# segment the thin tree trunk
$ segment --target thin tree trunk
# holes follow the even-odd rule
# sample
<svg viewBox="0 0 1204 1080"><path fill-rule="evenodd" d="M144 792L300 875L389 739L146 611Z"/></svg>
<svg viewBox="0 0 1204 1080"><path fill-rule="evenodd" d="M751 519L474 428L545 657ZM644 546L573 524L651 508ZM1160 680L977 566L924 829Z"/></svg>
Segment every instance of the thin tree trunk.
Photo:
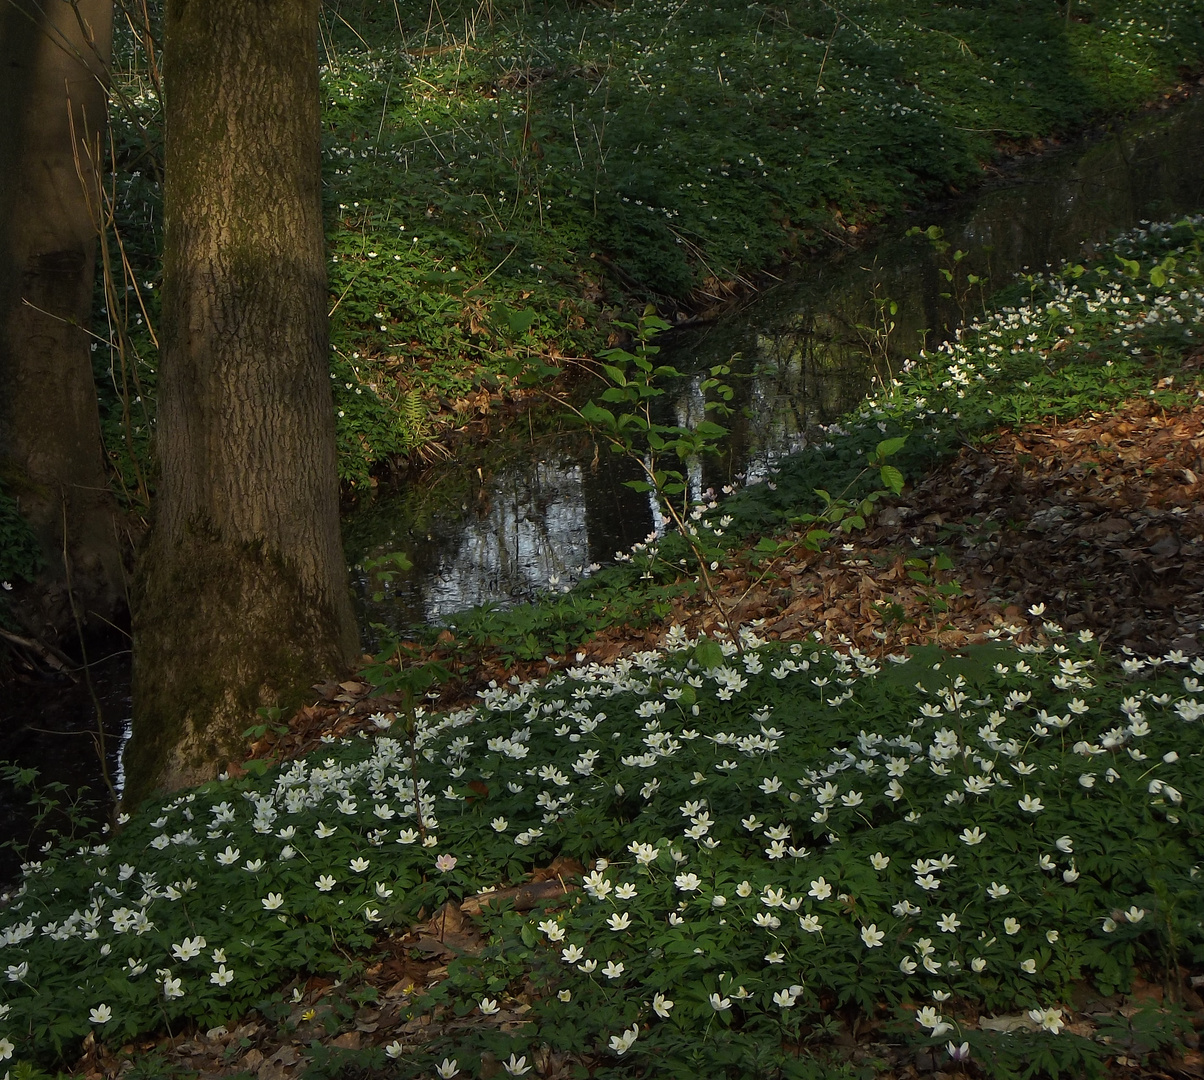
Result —
<svg viewBox="0 0 1204 1080"><path fill-rule="evenodd" d="M156 441L160 472L151 538L141 560L134 598L134 733L127 753L128 799L208 779L243 750L242 730L255 723L257 706L297 704L312 683L342 669L358 647L340 541L333 409L328 367L327 286L321 209L317 40L318 0L167 0L165 54L166 148L164 280Z"/></svg>
<svg viewBox="0 0 1204 1080"><path fill-rule="evenodd" d="M89 339L97 236L86 193L96 190L86 146L94 152L107 121L107 84L112 24L112 0L3 0L0 11L0 480L35 530L46 566L39 582L13 593L17 612L35 637L74 633L72 603L81 617L92 611L111 619L126 602L117 506L107 486Z"/></svg>

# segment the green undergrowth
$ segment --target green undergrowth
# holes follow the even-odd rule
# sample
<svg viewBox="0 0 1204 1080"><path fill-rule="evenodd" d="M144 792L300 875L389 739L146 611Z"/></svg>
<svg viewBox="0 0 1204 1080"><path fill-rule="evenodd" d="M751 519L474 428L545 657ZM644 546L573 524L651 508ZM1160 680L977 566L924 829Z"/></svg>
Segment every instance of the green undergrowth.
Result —
<svg viewBox="0 0 1204 1080"><path fill-rule="evenodd" d="M989 442L999 430L1113 409L1141 394L1169 408L1196 400L1199 378L1182 367L1184 359L1200 350L1204 323L1204 220L1193 218L1144 227L1119 237L1093 261L1019 279L995 297L991 313L961 329L952 340L905 363L896 380L837 423L821 430L808 448L779 461L763 481L699 508L696 520L709 532L711 545L727 550L719 565L772 558L780 535L824 509L820 490L855 501L870 494L881 478L866 463L884 440L906 439L889 460L911 484L964 448ZM645 544L570 589L552 589L536 603L504 609L479 609L449 619L448 625L466 645L491 647L522 660L565 653L605 627L632 619L637 627L661 617L674 596L698 592L691 549L672 533Z"/></svg>
<svg viewBox="0 0 1204 1080"><path fill-rule="evenodd" d="M0 581L9 586L16 581L32 581L41 565L42 557L37 541L28 524L20 514L17 500L11 497L0 486Z"/></svg>
<svg viewBox="0 0 1204 1080"><path fill-rule="evenodd" d="M558 594L555 588L539 601L507 608L481 606L450 618L447 623L462 644L475 648L500 648L505 656L518 660L539 660L550 654L563 656L602 631L618 626L639 630L663 623L670 613L673 599L690 588L686 583L649 584L641 567L615 567L588 584Z"/></svg>
<svg viewBox="0 0 1204 1080"><path fill-rule="evenodd" d="M969 1054L986 1076L1091 1075L1107 1051L1096 1039L1066 1030L1072 1006L1094 1014L1104 1036L1128 1024L1115 1010L1136 977L1167 984L1167 1006L1133 1019L1164 1043L1176 1040L1180 970L1204 966L1198 858L1204 817L1188 794L1202 783L1201 663L1176 653L1151 660L1103 655L1087 631L1070 638L1048 623L1025 645L1012 627L955 655L928 647L877 661L848 648L766 643L745 632L742 646L672 633L664 648L615 663L569 668L542 682L489 687L477 706L445 716L377 714L374 734L328 743L303 759L152 802L107 837L53 844L29 859L0 919L0 1052L49 1063L72 1056L88 1032L114 1048L140 1034L230 1023L252 1008L290 1040L311 974L353 981L376 937L446 902L514 881L563 854L587 864L581 888L524 914L503 902L483 916L484 945L450 961L445 981L409 995L397 1030L379 1030L357 1066L430 1077L443 1060L469 1078L508 1061L515 1076L550 1049L574 1055L598 1077L812 1077L850 1075L835 1051L840 1032L860 1032L897 1053ZM351 1022L367 991L334 1008L328 1034ZM977 1023L980 1015L1008 1015L1017 1030L1004 1036Z"/></svg>
<svg viewBox="0 0 1204 1080"><path fill-rule="evenodd" d="M394 455L411 453L438 432L433 416L465 415L475 391L506 386L514 372L532 361L559 371L608 344L613 313L653 298L664 311L710 303L728 287L828 244L831 237L974 181L999 146L1078 130L1093 119L1131 111L1200 67L1204 44L1202 0L942 1L919 8L906 0L761 5L727 1L695 10L673 0L599 5L351 0L323 11L324 172L332 314L332 369L343 480L362 485L370 469ZM108 303L129 338L109 380L121 400L110 409L109 443L117 458L139 451L147 428L138 386L153 389L153 349L136 296L144 298L152 322L158 279L158 93L152 70L127 37L119 42L115 219L134 268Z"/></svg>

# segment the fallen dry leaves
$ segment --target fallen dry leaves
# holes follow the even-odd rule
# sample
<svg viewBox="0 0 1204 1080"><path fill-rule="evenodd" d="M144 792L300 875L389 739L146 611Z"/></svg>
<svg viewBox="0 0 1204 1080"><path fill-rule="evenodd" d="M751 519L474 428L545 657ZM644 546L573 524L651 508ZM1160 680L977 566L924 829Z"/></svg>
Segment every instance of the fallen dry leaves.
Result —
<svg viewBox="0 0 1204 1080"><path fill-rule="evenodd" d="M842 636L867 651L891 650L923 642L957 645L1003 623L1038 622L1026 613L1031 605L1045 603L1044 617L1072 630L1089 629L1113 649L1127 646L1139 652L1198 651L1196 635L1204 620L1204 507L1198 505L1204 479L1204 404L1169 411L1141 399L1115 414L1090 414L1071 423L1004 433L991 445L967 449L883 510L865 532L816 556L796 548L795 557L761 579L744 569L728 572L722 586L739 620L764 619L762 633L788 640L819 632L830 641ZM957 580L962 594L947 597L948 611L935 610L933 586L912 579L908 560L942 551L953 564L948 571L924 571L936 584ZM721 620L703 605L681 606L675 614L692 630L716 628Z"/></svg>

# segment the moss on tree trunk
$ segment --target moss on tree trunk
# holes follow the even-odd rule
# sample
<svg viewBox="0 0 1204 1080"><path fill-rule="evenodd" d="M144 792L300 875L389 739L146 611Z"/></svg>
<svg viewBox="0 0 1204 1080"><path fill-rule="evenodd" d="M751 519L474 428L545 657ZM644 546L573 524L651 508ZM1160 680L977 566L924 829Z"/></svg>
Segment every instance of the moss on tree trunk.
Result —
<svg viewBox="0 0 1204 1080"><path fill-rule="evenodd" d="M140 564L134 595L134 732L127 755L127 800L210 778L243 748L241 735L259 705L294 704L314 681L336 672L354 656L357 641L339 535L333 410L328 371L327 289L320 195L317 0L169 0L166 16L166 180L162 342L156 446L160 472L153 530Z"/></svg>

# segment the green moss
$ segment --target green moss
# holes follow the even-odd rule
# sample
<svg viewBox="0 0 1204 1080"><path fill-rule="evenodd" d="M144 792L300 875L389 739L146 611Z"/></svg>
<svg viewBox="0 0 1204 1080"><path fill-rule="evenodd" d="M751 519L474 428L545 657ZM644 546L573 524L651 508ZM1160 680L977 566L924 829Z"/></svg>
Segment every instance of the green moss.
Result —
<svg viewBox="0 0 1204 1080"><path fill-rule="evenodd" d="M260 706L295 707L302 703L314 681L340 672L346 660L337 632L338 620L327 605L314 597L292 565L258 544L229 545L213 534L195 533L175 549L166 551L152 543L143 556L134 596L134 732L126 752L127 800L134 805L160 786L173 788L213 777L227 762L240 760L246 745L241 733L254 722Z"/></svg>

